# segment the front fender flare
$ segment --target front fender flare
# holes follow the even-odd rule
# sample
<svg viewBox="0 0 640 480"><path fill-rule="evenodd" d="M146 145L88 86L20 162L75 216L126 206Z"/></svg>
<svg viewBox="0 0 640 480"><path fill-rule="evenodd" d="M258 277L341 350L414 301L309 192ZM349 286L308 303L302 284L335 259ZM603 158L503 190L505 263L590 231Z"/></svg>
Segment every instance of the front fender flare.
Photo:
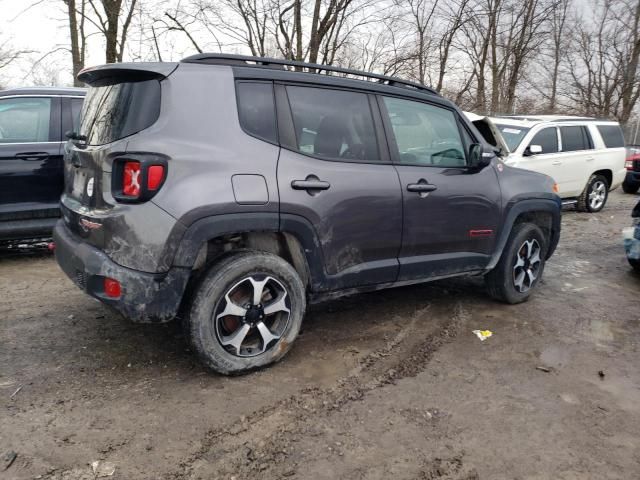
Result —
<svg viewBox="0 0 640 480"><path fill-rule="evenodd" d="M509 236L516 221L519 216L525 213L545 212L551 214L552 222L549 244L546 255L546 260L553 254L559 241L561 226L561 201L559 197L553 196L556 198L515 199L509 203L500 235L493 254L485 269L486 272L492 270L497 264L507 243Z"/></svg>

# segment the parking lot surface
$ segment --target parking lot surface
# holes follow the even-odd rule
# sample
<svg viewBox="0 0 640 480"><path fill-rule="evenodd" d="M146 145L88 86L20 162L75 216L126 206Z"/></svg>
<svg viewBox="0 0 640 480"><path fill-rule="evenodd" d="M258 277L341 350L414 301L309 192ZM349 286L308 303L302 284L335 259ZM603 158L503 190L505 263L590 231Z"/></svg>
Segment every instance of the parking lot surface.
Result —
<svg viewBox="0 0 640 480"><path fill-rule="evenodd" d="M311 307L299 339L288 357L273 367L241 377L223 377L204 370L190 350L178 322L160 326L131 324L85 295L65 277L49 254L0 257L0 478L76 480L113 472L112 479L224 479L281 478L320 479L640 479L640 354L637 347L640 339L640 277L627 266L621 242L621 228L630 224L630 212L638 197L615 191L604 210L596 215L565 211L560 246L546 267L543 284L527 304L511 306L495 303L486 296L481 278L464 278L353 296ZM480 342L472 330L492 330L492 337Z"/></svg>

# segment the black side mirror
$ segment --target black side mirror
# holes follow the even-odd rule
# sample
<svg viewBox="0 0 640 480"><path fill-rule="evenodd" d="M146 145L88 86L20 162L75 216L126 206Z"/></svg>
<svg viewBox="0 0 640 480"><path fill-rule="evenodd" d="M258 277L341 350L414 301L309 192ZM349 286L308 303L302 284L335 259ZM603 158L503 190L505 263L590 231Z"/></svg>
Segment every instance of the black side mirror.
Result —
<svg viewBox="0 0 640 480"><path fill-rule="evenodd" d="M482 145L477 143L475 143L470 146L469 151L469 166L474 169L480 170L486 167L490 164L492 159L496 154L493 152L486 151Z"/></svg>

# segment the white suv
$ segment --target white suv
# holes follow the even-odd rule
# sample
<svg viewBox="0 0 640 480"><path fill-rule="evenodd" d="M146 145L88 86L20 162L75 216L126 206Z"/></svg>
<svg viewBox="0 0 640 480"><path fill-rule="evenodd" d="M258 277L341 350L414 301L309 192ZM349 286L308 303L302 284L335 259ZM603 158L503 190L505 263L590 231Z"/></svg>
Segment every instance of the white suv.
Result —
<svg viewBox="0 0 640 480"><path fill-rule="evenodd" d="M579 210L591 212L600 211L605 205L609 191L619 187L625 178L625 147L623 134L617 122L580 117L558 116L521 116L483 117L467 112L468 117L481 132L488 142L500 149L503 160L507 165L543 173L552 177L558 185L558 193L566 204L576 204Z"/></svg>

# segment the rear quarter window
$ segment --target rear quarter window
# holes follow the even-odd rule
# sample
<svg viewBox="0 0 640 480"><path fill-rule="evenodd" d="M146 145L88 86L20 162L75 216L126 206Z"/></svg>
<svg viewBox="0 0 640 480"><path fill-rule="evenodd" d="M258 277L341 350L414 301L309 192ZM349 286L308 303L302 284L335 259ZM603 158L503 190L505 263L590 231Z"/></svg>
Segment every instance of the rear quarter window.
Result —
<svg viewBox="0 0 640 480"><path fill-rule="evenodd" d="M619 148L625 146L624 138L621 130L618 125L597 125L597 128L607 148Z"/></svg>
<svg viewBox="0 0 640 480"><path fill-rule="evenodd" d="M236 90L239 120L242 128L248 134L271 143L277 143L277 131L273 87L271 83L261 82L238 82L236 85Z"/></svg>
<svg viewBox="0 0 640 480"><path fill-rule="evenodd" d="M114 83L90 88L83 104L80 123L80 134L86 136L88 145L103 145L132 135L152 125L158 119L160 111L161 93L160 81L156 79L142 81Z"/></svg>

